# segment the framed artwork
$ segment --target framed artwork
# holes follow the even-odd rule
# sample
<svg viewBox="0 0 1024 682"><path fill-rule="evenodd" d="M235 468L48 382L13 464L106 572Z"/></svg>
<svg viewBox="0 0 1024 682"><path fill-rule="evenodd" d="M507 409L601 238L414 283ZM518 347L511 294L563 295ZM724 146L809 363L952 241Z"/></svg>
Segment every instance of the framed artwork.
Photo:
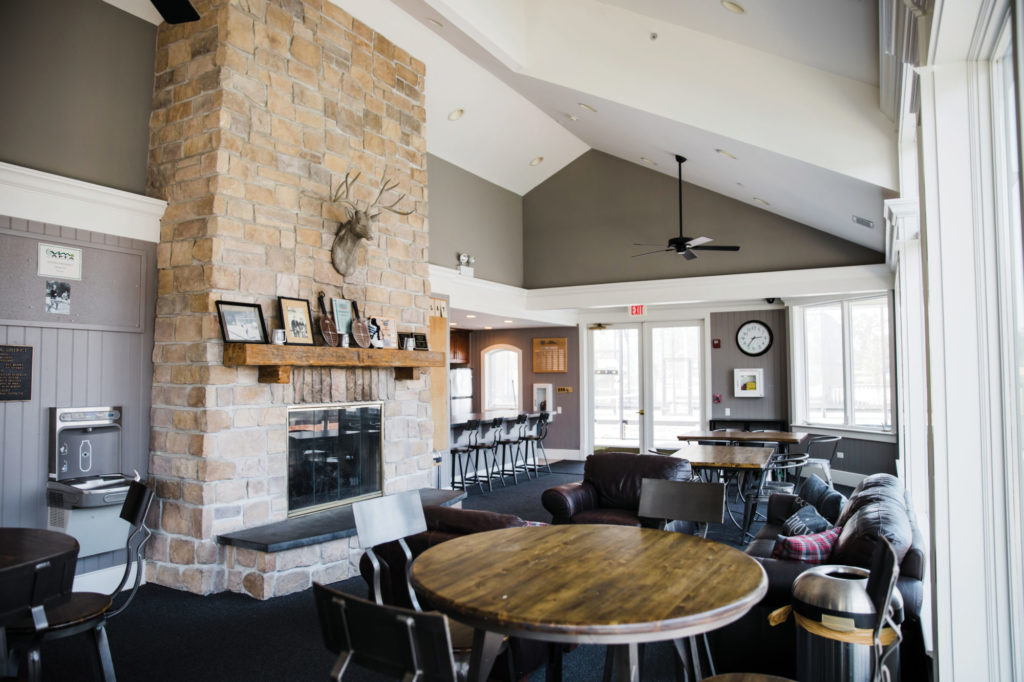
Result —
<svg viewBox="0 0 1024 682"><path fill-rule="evenodd" d="M339 334L344 333L351 334L351 325L353 317L352 306L352 302L346 299L340 298L332 298L332 311L335 325Z"/></svg>
<svg viewBox="0 0 1024 682"><path fill-rule="evenodd" d="M371 321L371 326L376 325L381 344L377 347L396 349L398 348L398 333L396 320L392 318L380 317L374 317Z"/></svg>
<svg viewBox="0 0 1024 682"><path fill-rule="evenodd" d="M307 300L279 297L283 326L285 330L286 343L293 345L314 345L311 309Z"/></svg>
<svg viewBox="0 0 1024 682"><path fill-rule="evenodd" d="M216 301L218 311L223 340L227 342L240 343L255 343L264 344L268 342L265 324L261 306L257 304L226 301Z"/></svg>
<svg viewBox="0 0 1024 682"><path fill-rule="evenodd" d="M750 368L748 369L734 369L734 397L764 397L764 372L763 368Z"/></svg>

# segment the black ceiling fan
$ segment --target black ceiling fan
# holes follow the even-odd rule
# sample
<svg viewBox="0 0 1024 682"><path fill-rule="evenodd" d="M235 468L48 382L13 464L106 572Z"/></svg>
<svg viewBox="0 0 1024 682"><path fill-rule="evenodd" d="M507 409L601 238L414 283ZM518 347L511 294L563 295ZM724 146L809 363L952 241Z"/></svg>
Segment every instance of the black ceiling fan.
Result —
<svg viewBox="0 0 1024 682"><path fill-rule="evenodd" d="M668 240L667 247L643 253L632 255L635 257L665 252L674 252L689 261L697 258L696 250L717 251L739 251L740 246L716 245L709 245L712 239L704 236L692 238L683 235L682 203L682 185L681 168L686 159L679 154L675 155L678 166L679 227L679 236ZM655 244L635 243L634 246L656 246Z"/></svg>
<svg viewBox="0 0 1024 682"><path fill-rule="evenodd" d="M198 20L200 18L198 13L188 0L150 0L166 23L171 24L187 23Z"/></svg>

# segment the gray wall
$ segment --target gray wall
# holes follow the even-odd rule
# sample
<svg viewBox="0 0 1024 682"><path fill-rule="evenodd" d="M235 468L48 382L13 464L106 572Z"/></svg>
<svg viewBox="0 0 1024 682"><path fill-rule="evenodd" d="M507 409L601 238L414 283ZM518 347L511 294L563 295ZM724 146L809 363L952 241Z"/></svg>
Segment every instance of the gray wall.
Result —
<svg viewBox="0 0 1024 682"><path fill-rule="evenodd" d="M673 254L656 254L639 258L629 257L644 250L631 244L645 241L659 246L678 234L677 181L665 175L592 149L524 196L523 204L524 232L524 287L531 288L810 268L840 266L884 262L884 255L751 206L689 184L684 184L684 230L687 236L709 236L721 245L741 245L740 253L702 253L698 260L688 262Z"/></svg>
<svg viewBox="0 0 1024 682"><path fill-rule="evenodd" d="M46 527L45 487L47 479L48 423L49 407L119 405L124 407L123 451L125 472L136 470L145 478L148 468L154 312L156 284L156 244L0 216L0 274L17 273L15 278L3 281L0 302L0 344L33 347L31 401L0 402L0 526ZM35 245L40 242L83 248L83 280L71 282L71 316L41 312L47 278L36 275ZM112 554L81 560L77 572L91 571L118 563Z"/></svg>
<svg viewBox="0 0 1024 682"><path fill-rule="evenodd" d="M429 183L429 263L455 268L457 252L468 252L476 258L475 277L516 286L523 286L523 220L522 197L480 178L429 153L427 159Z"/></svg>
<svg viewBox="0 0 1024 682"><path fill-rule="evenodd" d="M712 394L722 394L722 403L712 404L712 418L735 419L775 419L788 420L788 341L785 309L715 313L710 316L710 339L721 339L721 347L717 349L711 348ZM740 325L749 320L759 320L766 323L772 330L774 340L771 348L763 355L751 358L740 351L736 343L736 333ZM761 398L734 398L733 381L733 370L739 368L764 368L765 396ZM725 408L731 408L731 414L726 417Z"/></svg>
<svg viewBox="0 0 1024 682"><path fill-rule="evenodd" d="M577 327L546 327L542 328L474 331L470 334L470 366L473 370L474 412L481 412L481 352L487 347L497 344L509 344L522 350L523 370L523 396L522 411L532 411L533 383L551 383L555 391L561 386L572 387L572 393L554 393L553 399L555 408L562 407L562 413L554 416L544 444L546 448L579 450L580 404L579 350L579 332ZM567 337L567 373L551 373L535 374L532 370L532 346L533 338Z"/></svg>
<svg viewBox="0 0 1024 682"><path fill-rule="evenodd" d="M0 86L3 102L0 108L0 161L142 194L145 190L150 111L152 107L156 27L100 0L5 0L0 5Z"/></svg>

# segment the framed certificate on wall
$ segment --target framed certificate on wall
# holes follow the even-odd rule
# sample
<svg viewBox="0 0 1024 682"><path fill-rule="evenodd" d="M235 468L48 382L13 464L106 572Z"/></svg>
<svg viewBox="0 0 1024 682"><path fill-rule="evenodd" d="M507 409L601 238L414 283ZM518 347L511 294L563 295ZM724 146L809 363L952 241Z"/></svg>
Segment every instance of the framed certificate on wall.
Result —
<svg viewBox="0 0 1024 682"><path fill-rule="evenodd" d="M533 338L533 373L567 373L567 337L554 337L550 338Z"/></svg>

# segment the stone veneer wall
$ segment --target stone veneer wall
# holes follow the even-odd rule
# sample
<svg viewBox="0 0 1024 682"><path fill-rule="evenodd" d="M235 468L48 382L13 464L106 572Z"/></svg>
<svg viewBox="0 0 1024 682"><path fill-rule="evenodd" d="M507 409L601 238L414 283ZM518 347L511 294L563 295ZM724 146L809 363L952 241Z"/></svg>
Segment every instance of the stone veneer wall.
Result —
<svg viewBox="0 0 1024 682"><path fill-rule="evenodd" d="M270 328L279 327L278 295L314 302L317 291L358 301L365 314L396 318L402 331L424 330L428 308L424 85L425 65L326 0L193 0L201 21L159 28L148 184L150 193L168 201L159 248L150 470L159 497L149 525L158 530L149 546L147 580L200 594L233 589L264 597L305 588L311 579L336 580L350 574L353 557L344 541L270 560L241 552L229 553L215 541L218 534L286 518L286 406L291 403L385 398L384 490L388 493L430 484L432 436L427 378L396 382L392 370L307 370L294 372L292 385L260 385L255 368L224 367L216 300L260 302ZM329 254L340 212L325 201L346 170L362 172L354 197L372 201L385 170L407 195L399 208L417 208L409 217L385 212L377 220L376 236L361 249L359 273L344 280L332 267Z"/></svg>

